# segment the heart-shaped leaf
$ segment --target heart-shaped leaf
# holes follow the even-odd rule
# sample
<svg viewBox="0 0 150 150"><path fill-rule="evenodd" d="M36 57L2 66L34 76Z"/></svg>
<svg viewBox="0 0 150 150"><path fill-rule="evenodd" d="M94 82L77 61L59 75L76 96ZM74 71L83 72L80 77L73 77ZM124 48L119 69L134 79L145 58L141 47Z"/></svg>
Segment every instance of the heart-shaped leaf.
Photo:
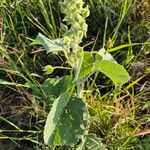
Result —
<svg viewBox="0 0 150 150"><path fill-rule="evenodd" d="M43 45L47 52L48 53L58 51L64 51L62 39L57 39L51 40L46 37L40 33L39 33L37 37L31 44L31 45L35 45L39 44Z"/></svg>
<svg viewBox="0 0 150 150"><path fill-rule="evenodd" d="M84 52L84 57L81 68L79 75L79 78L84 78L92 72L94 68L94 58L92 54L93 53L88 52Z"/></svg>
<svg viewBox="0 0 150 150"><path fill-rule="evenodd" d="M106 75L107 76L114 82L116 86L121 85L125 83L130 80L130 77L126 70L125 71L124 67L115 62L104 60L101 61L97 62L96 61L95 65L99 71Z"/></svg>
<svg viewBox="0 0 150 150"><path fill-rule="evenodd" d="M87 107L83 100L79 98L75 97L69 101L62 117L57 128L57 132L59 136L59 141L56 142L58 142L57 145L75 145L82 137L86 131L87 126L88 116L89 116Z"/></svg>

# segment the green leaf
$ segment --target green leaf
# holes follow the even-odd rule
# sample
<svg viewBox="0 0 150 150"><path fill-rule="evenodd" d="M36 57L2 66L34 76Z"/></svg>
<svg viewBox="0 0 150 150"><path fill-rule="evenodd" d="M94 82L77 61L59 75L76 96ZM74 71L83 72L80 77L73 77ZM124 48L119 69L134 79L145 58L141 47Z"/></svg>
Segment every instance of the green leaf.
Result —
<svg viewBox="0 0 150 150"><path fill-rule="evenodd" d="M108 49L107 52L112 52L120 50L124 48L129 47L140 45L143 45L145 43L128 43L130 44L125 44L117 46L113 48ZM145 42L147 43L145 44L150 44L150 43Z"/></svg>
<svg viewBox="0 0 150 150"><path fill-rule="evenodd" d="M88 129L86 129L88 125L87 120L88 122L88 116L89 116L87 107L85 103L84 103L82 99L75 97L69 101L62 117L57 128L57 132L59 135L59 139L56 144L59 145L71 145L75 146L75 145L82 137L86 131Z"/></svg>
<svg viewBox="0 0 150 150"><path fill-rule="evenodd" d="M30 87L32 90L34 94L37 101L40 102L41 100L45 100L47 106L52 106L52 104L56 98L57 98L68 89L73 86L72 83L72 76L62 76L64 77L56 78L49 78L42 83L44 84L42 84L40 89L39 86L31 84ZM42 88L42 92L41 90Z"/></svg>
<svg viewBox="0 0 150 150"><path fill-rule="evenodd" d="M30 86L29 87L28 83L23 84L12 82L7 81L2 79L0 79L0 85L14 86L19 87L24 87L29 88Z"/></svg>
<svg viewBox="0 0 150 150"><path fill-rule="evenodd" d="M56 130L56 126L57 128L58 122L59 122L64 111L64 109L66 106L69 100L69 94L70 93L66 92L62 94L54 101L54 102L50 112L48 115L45 126L44 131L44 140L45 144L47 144L51 146L52 148L56 146L54 146L54 141Z"/></svg>
<svg viewBox="0 0 150 150"><path fill-rule="evenodd" d="M69 95L66 91L66 93L61 94L61 96L54 101L52 108L47 118L46 123L44 130L44 142L49 145L50 145L53 150L56 146L66 145L70 145L75 146L76 144L82 137L86 131L87 130L88 122L87 124L89 113L88 115L88 110L86 105L82 100L82 99L76 97L69 100Z"/></svg>
<svg viewBox="0 0 150 150"><path fill-rule="evenodd" d="M100 138L96 137L96 135L94 134L89 134L87 137L84 148L82 149L85 150L107 150L107 148L105 146L102 142Z"/></svg>
<svg viewBox="0 0 150 150"><path fill-rule="evenodd" d="M84 57L81 69L79 74L79 78L83 78L90 74L93 70L94 68L94 58L92 54L93 53L88 52L84 52Z"/></svg>
<svg viewBox="0 0 150 150"><path fill-rule="evenodd" d="M64 77L56 78L49 78L46 80L44 82L42 86L43 87L43 91L45 92L47 96L54 96L52 97L56 98L62 93L63 93L68 90L71 85L72 87L72 76L62 76Z"/></svg>
<svg viewBox="0 0 150 150"><path fill-rule="evenodd" d="M123 66L122 66L117 63L111 61L103 60L101 61L95 63L95 64L98 70L107 76L113 81L116 86L119 85L121 85L125 83L130 80L130 77L126 70L125 70Z"/></svg>
<svg viewBox="0 0 150 150"><path fill-rule="evenodd" d="M62 39L59 39L51 40L46 37L40 33L39 33L37 37L31 44L32 45L40 44L43 45L47 52L48 53L58 51L64 51Z"/></svg>

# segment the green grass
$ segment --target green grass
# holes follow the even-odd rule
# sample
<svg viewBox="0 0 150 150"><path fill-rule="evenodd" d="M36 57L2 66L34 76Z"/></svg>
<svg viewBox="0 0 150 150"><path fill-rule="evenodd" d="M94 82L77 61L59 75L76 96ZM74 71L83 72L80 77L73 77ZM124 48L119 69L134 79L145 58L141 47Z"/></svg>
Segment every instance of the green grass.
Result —
<svg viewBox="0 0 150 150"><path fill-rule="evenodd" d="M150 139L149 134L144 131L150 130L150 119L149 115L150 109L150 105L149 101L150 95L150 82L149 78L150 58L150 47L149 30L150 32L149 15L149 8L150 4L148 0L141 1L137 0L124 0L120 1L114 0L96 0L87 0L91 14L87 20L89 29L87 37L81 45L86 45L84 50L98 50L103 47L113 54L119 63L125 66L128 70L132 78L130 82L125 85L121 88L116 89L110 80L101 74L95 74L88 80L85 88L84 97L88 104L91 116L90 133L96 134L96 138L101 138L102 143L110 150L150 150ZM28 149L49 149L44 145L43 138L43 130L47 114L50 110L45 93L42 88L43 81L49 77L61 76L68 73L58 69L51 75L47 75L42 71L44 66L51 64L53 66L64 65L64 56L61 54L57 55L51 54L47 55L42 46L31 46L32 39L36 37L39 32L52 39L59 37L63 34L61 27L61 21L64 17L59 10L58 0L53 1L43 0L26 0L22 1L14 0L2 0L0 3L0 149L4 149L7 145L8 150L13 150L25 147Z"/></svg>

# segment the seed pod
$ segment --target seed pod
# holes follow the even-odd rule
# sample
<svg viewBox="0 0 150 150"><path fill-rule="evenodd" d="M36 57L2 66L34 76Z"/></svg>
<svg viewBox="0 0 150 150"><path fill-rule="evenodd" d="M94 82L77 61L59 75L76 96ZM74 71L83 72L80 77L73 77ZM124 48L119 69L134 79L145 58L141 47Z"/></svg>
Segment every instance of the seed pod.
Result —
<svg viewBox="0 0 150 150"><path fill-rule="evenodd" d="M52 74L54 70L54 67L50 65L46 65L48 66L45 66L43 70L45 73L46 74Z"/></svg>

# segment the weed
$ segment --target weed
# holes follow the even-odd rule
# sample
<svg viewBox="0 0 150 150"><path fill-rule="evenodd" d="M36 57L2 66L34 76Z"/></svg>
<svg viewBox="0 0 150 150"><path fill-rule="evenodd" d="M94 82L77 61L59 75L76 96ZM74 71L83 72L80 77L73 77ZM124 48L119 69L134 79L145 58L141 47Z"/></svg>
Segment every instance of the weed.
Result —
<svg viewBox="0 0 150 150"><path fill-rule="evenodd" d="M141 149L149 149L149 84L149 2L146 0L141 1L137 0L130 1L128 0L117 1L89 0L85 1L84 7L88 5L90 15L85 19L88 25L87 36L80 39L77 43L78 47L75 52L74 46L77 33L69 34L73 21L62 21L68 14L62 11L61 6L57 0L53 1L43 0L30 0L18 1L2 0L0 3L0 117L0 149L50 149L44 144L43 137L43 130L48 113L54 112L56 104L60 104L59 100L64 97L67 89L69 95L69 99L66 98L66 105L64 113L60 114L61 119L56 126L57 130L54 131L55 135L55 141L54 145L59 145L63 144L64 146L56 146L56 149L72 149L77 146L81 148L84 144L84 149ZM113 80L116 85L119 83L111 76L116 76L108 71L107 67L103 66L105 64L116 67L116 61L127 68L132 78L130 82L125 84L119 88L113 84L103 73ZM41 46L29 45L40 31L38 38L42 41L38 41ZM84 124L85 130L80 129L74 126L73 117L80 124ZM64 50L68 46L68 51L57 51L49 52L63 47ZM67 141L71 142L71 146L65 146ZM73 45L67 44L66 39L71 41ZM93 64L97 67L97 71L94 70ZM87 106L90 116L87 116ZM70 128L71 124L76 130ZM72 135L80 135L76 138ZM68 138L64 137L67 133ZM59 138L63 137L66 141ZM62 126L67 123L68 126ZM111 59L112 63L108 63ZM111 68L111 72L115 70Z"/></svg>

